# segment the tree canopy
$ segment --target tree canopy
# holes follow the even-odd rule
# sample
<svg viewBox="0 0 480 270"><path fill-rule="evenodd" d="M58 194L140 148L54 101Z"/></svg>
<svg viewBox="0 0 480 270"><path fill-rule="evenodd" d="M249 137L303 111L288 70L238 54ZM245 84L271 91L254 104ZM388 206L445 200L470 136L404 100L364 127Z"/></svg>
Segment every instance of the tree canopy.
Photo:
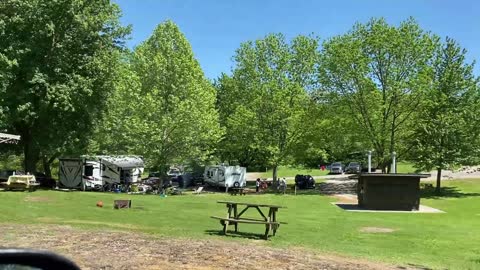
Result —
<svg viewBox="0 0 480 270"><path fill-rule="evenodd" d="M412 17L396 25L389 24L382 18L374 18L365 23L356 23L350 31L322 41L314 35L300 35L289 39L280 33L268 34L262 38L241 43L235 52L231 72L221 74L212 82L206 78L188 40L173 21L161 22L149 37L132 49L124 47L131 28L119 24L120 8L108 1L62 0L2 0L0 6L0 130L21 135L25 171L35 172L40 163L46 173L50 175L50 166L57 157L87 154L132 154L144 156L148 167L165 172L171 164L222 162L254 168L273 167L273 179L279 165L303 165L311 167L334 161L360 161L367 150L374 150L376 165L386 172L390 170L392 152L397 152L397 159L413 161L421 170L444 169L453 165L480 162L480 130L477 125L480 115L480 80L474 75L473 64L467 63L464 50L452 39L441 40L438 36L422 29ZM9 147L8 154L19 154Z"/></svg>
<svg viewBox="0 0 480 270"><path fill-rule="evenodd" d="M217 142L221 135L215 103L215 90L205 76L193 54L189 42L172 21L167 21L158 25L151 36L136 48L127 58L121 69L122 78L117 85L116 92L110 100L110 110L106 117L98 140L102 140L106 133L115 134L113 138L104 140L109 143L103 151L111 152L138 153L144 155L148 161L150 166L166 172L169 164L180 163L188 161L203 161L213 154Z"/></svg>
<svg viewBox="0 0 480 270"><path fill-rule="evenodd" d="M319 77L322 84L321 91L328 91L331 105L340 108L339 113L348 112L342 117L355 119L354 125L359 125L361 129L355 129L366 135L371 147L375 150L379 165L385 170L391 162L390 153L395 151L402 156L409 150L405 148L411 134L409 124L414 114L424 97L424 89L428 82L429 65L437 42L437 38L422 30L412 18L403 22L397 27L388 25L384 19L372 19L366 24L356 24L352 30L346 34L334 37L324 42Z"/></svg>
<svg viewBox="0 0 480 270"><path fill-rule="evenodd" d="M459 46L454 40L447 38L444 44L438 47L433 58L432 68L431 83L422 102L422 108L415 122L414 137L414 147L410 157L419 168L428 170L437 169L437 193L440 193L441 170L461 164L469 164L478 152L478 142L480 130L476 125L480 120L480 112L479 108L480 94L478 86L478 81L473 74L473 64L466 63L465 57L466 51Z"/></svg>
<svg viewBox="0 0 480 270"><path fill-rule="evenodd" d="M218 93L218 104L220 108L222 123L226 130L226 134L222 142L223 157L242 157L252 155L251 159L259 155L266 163L274 168L274 180L276 176L275 168L288 158L295 149L306 130L311 127L310 123L313 119L311 114L315 108L315 104L308 94L316 88L315 71L319 60L318 39L314 37L297 36L289 44L282 34L271 34L262 39L241 44L234 57L235 67L231 78L224 75L220 80L220 85Z"/></svg>
<svg viewBox="0 0 480 270"><path fill-rule="evenodd" d="M29 0L6 0L0 2L0 32L3 36L0 40L0 89L1 93L0 106L5 115L5 121L7 128L22 136L25 158L25 170L35 173L37 161L42 157L47 164L60 154L71 152L81 153L86 146L94 118L102 111L105 101L112 87L114 65L117 52L122 45L124 39L130 28L121 26L118 21L120 11L117 6L106 1L56 0L49 1Z"/></svg>

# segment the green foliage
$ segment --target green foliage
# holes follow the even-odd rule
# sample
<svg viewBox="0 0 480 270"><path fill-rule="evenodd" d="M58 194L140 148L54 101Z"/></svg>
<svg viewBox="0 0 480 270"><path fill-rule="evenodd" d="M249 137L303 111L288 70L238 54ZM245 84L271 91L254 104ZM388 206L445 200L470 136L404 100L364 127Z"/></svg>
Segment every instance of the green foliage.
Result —
<svg viewBox="0 0 480 270"><path fill-rule="evenodd" d="M383 19L373 19L366 24L356 24L348 34L337 36L323 43L321 66L319 72L319 78L322 84L321 91L325 91L324 95L331 106L338 108L337 114L349 119L353 119L351 132L358 135L358 141L364 140L361 145L370 145L376 152L379 164L384 168L390 163L390 153L396 151L400 157L406 153L406 142L411 134L409 127L414 114L424 97L423 89L428 82L427 77L430 70L429 62L438 39L423 31L413 19L402 22L398 27L388 25Z"/></svg>
<svg viewBox="0 0 480 270"><path fill-rule="evenodd" d="M308 93L317 87L314 78L314 73L318 63L318 38L303 36L295 37L289 45L281 34L270 34L263 39L242 43L234 58L235 64L232 77L223 74L217 83L218 106L220 113L221 125L225 127L226 133L220 147L220 156L225 160L237 159L241 165L249 166L253 163L276 166L287 160L296 148L300 140L315 119L311 117L316 105Z"/></svg>
<svg viewBox="0 0 480 270"><path fill-rule="evenodd" d="M22 161L18 155L1 155L0 158L0 170L19 170L21 167L21 163Z"/></svg>
<svg viewBox="0 0 480 270"><path fill-rule="evenodd" d="M127 56L120 69L121 78L116 85L116 90L109 101L109 110L97 133L96 143L100 151L110 154L139 154L144 156L151 167L166 170L169 164L191 160L203 161L211 157L221 133L218 122L218 114L215 108L215 91L211 84L206 80L198 62L194 57L190 44L173 22L168 21L159 25L154 31L151 37L137 47L133 53ZM106 138L107 133L110 137Z"/></svg>
<svg viewBox="0 0 480 270"><path fill-rule="evenodd" d="M6 0L0 2L0 32L2 36L0 43L0 107L5 115L6 127L21 135L24 148L26 170L35 171L36 164L40 157L48 164L58 155L70 152L79 152L86 146L88 136L92 129L92 122L100 113L112 86L116 57L116 53L129 29L119 25L118 19L120 12L118 7L106 1L88 1L74 0L68 1Z"/></svg>
<svg viewBox="0 0 480 270"><path fill-rule="evenodd" d="M479 108L480 92L478 81L473 74L473 64L466 63L465 58L466 51L459 46L454 40L447 38L444 44L437 49L433 62L432 80L422 104L422 110L415 124L414 145L412 158L418 167L426 170L437 169L445 169L462 163L467 164L472 162L471 158L476 156L480 147L478 143L480 130L478 126L480 119L480 112Z"/></svg>

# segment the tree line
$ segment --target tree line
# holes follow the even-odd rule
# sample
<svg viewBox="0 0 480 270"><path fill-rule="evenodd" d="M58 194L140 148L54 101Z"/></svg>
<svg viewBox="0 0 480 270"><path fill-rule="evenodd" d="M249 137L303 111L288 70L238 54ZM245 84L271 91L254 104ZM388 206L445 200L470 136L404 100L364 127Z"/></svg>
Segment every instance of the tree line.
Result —
<svg viewBox="0 0 480 270"><path fill-rule="evenodd" d="M312 35L299 35L290 40L278 33L240 44L233 57L232 69L211 82L206 78L186 38L173 21L159 23L150 37L131 50L124 45L132 27L119 24L121 9L108 1L59 0L4 0L0 5L0 129L20 135L25 170L32 172L41 170L49 174L51 165L57 157L87 154L138 154L144 156L151 168L166 171L170 164L200 165L213 162L224 162L250 167L272 167L274 180L278 166L285 164L312 166L350 157L363 158L366 150L374 150L376 165L383 171L390 171L391 153L396 151L398 159L413 161L420 170L444 169L457 164L479 163L480 139L480 83L473 71L474 64L466 61L466 52L454 39L441 37L422 29L414 19L410 18L397 25L388 24L383 18L373 18L365 23L357 23L346 33L325 39ZM18 151L10 147L2 146L3 152Z"/></svg>

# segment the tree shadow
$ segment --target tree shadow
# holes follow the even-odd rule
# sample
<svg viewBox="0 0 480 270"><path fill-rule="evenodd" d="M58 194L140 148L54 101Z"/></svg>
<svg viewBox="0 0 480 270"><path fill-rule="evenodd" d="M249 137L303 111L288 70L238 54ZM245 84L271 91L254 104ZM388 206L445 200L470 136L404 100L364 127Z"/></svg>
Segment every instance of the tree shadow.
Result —
<svg viewBox="0 0 480 270"><path fill-rule="evenodd" d="M429 199L450 198L458 198L475 197L479 197L480 193L476 193L476 192L473 193L463 192L456 187L441 187L440 192L440 194L437 194L434 187L430 185L429 186L425 186L420 190L421 196L421 198Z"/></svg>
<svg viewBox="0 0 480 270"><path fill-rule="evenodd" d="M226 236L223 232L223 230L205 230L205 233L209 235L217 236L221 236L231 238L243 238L255 240L265 240L264 236L263 234L259 234L244 232L240 232L228 231Z"/></svg>
<svg viewBox="0 0 480 270"><path fill-rule="evenodd" d="M405 269L407 270L412 268L413 267L414 269L423 270L431 270L433 269L422 265L410 263L407 263L407 266L397 266L398 269Z"/></svg>

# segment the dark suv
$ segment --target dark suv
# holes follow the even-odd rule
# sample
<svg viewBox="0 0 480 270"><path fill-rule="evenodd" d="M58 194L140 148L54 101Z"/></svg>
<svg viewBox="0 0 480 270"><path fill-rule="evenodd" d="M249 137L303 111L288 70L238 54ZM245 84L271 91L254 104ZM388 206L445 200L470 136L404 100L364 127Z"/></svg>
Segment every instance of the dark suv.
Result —
<svg viewBox="0 0 480 270"><path fill-rule="evenodd" d="M360 173L361 171L361 167L360 163L356 162L350 162L346 168L345 167L345 172L351 174Z"/></svg>

